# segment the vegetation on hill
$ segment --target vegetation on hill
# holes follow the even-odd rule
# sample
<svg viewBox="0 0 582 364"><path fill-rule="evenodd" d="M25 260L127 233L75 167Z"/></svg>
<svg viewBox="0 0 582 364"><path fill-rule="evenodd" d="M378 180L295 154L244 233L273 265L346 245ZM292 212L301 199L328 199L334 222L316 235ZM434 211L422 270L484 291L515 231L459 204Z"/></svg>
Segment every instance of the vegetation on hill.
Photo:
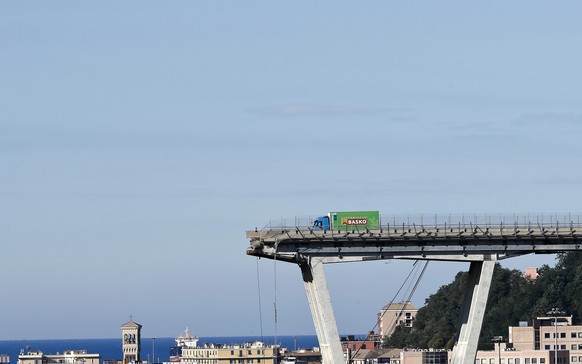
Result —
<svg viewBox="0 0 582 364"><path fill-rule="evenodd" d="M493 336L508 336L508 326L517 326L520 321L528 321L531 325L532 319L543 315L553 307L557 307L572 315L575 323L579 322L582 317L582 254L574 253L558 254L555 268L544 265L538 270L539 276L535 281L525 277L521 271L502 268L499 264L496 265L480 337L479 349L491 349ZM453 282L440 288L426 299L425 306L419 310L412 328L397 326L393 335L384 340L384 347L433 348L441 348L452 349L458 328L461 305L468 275L465 271L457 274Z"/></svg>

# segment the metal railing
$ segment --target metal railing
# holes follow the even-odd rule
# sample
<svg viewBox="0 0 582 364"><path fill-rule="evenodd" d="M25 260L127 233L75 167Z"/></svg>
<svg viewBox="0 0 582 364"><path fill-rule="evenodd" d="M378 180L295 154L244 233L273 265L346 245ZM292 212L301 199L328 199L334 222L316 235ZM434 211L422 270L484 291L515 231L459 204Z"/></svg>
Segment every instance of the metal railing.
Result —
<svg viewBox="0 0 582 364"><path fill-rule="evenodd" d="M582 227L582 213L499 213L495 214L479 213L466 213L464 214L404 214L380 215L380 229L386 229L400 227L412 228L417 227L428 229L450 227L459 227L466 229L478 227L483 228L491 228L508 227L533 229L538 228L554 229L563 227L576 228ZM292 229L309 230L318 216L299 216L292 218L271 219L261 230L285 230Z"/></svg>

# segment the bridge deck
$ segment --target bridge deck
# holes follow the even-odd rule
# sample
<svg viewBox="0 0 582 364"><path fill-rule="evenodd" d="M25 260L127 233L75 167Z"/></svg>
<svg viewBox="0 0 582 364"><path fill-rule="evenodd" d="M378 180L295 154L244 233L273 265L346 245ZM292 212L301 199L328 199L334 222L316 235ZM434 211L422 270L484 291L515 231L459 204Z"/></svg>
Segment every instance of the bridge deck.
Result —
<svg viewBox="0 0 582 364"><path fill-rule="evenodd" d="M405 259L458 260L470 261L487 259L496 260L514 256L532 253L552 253L579 250L582 229L578 224L570 223L565 225L555 224L551 226L534 225L520 226L516 224L509 226L499 225L495 227L489 226L485 227L459 224L451 226L422 227L414 225L404 225L377 230L324 231L307 228L276 229L247 231L247 237L251 241L246 254L299 263L308 256L326 257L328 263L345 261L400 258Z"/></svg>

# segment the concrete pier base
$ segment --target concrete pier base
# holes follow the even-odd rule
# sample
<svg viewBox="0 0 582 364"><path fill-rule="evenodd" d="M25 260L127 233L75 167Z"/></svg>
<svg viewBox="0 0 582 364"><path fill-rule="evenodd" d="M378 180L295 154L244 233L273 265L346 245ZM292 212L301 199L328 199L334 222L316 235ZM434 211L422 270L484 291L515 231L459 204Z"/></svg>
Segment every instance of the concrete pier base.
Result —
<svg viewBox="0 0 582 364"><path fill-rule="evenodd" d="M459 364L474 363L481 329L495 265L495 261L477 261L471 262L466 290L460 318L460 325L456 343L452 355L452 364Z"/></svg>
<svg viewBox="0 0 582 364"><path fill-rule="evenodd" d="M328 289L323 267L323 258L319 258L311 257L308 263L300 265L305 288L315 327L319 343L322 356L322 364L340 364L345 362L342 350L330 295Z"/></svg>

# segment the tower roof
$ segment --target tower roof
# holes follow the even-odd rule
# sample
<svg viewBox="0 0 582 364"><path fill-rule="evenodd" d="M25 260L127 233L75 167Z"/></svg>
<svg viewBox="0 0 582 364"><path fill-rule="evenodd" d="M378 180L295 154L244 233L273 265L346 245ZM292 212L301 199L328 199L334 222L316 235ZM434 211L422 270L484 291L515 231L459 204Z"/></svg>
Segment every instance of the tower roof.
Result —
<svg viewBox="0 0 582 364"><path fill-rule="evenodd" d="M137 328L139 329L143 326L137 323L132 320L128 322L122 325L121 324L121 328Z"/></svg>

